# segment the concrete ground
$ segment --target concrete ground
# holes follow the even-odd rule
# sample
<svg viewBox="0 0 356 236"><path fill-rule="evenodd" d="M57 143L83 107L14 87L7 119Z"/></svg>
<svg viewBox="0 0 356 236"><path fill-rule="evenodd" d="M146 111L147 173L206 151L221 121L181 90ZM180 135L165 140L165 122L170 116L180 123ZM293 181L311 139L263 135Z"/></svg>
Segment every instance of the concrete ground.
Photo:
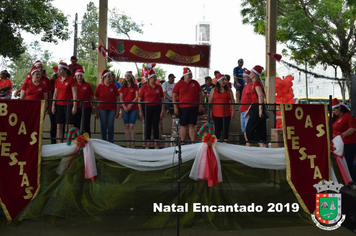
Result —
<svg viewBox="0 0 356 236"><path fill-rule="evenodd" d="M86 221L88 222L80 222L63 219L58 219L55 224L42 221L29 220L25 220L16 226L0 226L0 236L21 236L25 235L44 236L82 236L80 235L91 236L97 235L104 236L118 235L131 236L165 236L178 235L176 229L149 230L145 231L120 231L115 223ZM341 236L355 235L355 233L343 227L333 231L324 231L314 226L287 227L281 228L255 229L241 230L233 230L219 231L212 229L207 226L202 225L200 226L193 226L192 228L180 229L179 235L188 236L198 236L202 235L207 236L228 236L233 235L250 236L285 236L310 236L321 236L325 235L330 236L343 235Z"/></svg>

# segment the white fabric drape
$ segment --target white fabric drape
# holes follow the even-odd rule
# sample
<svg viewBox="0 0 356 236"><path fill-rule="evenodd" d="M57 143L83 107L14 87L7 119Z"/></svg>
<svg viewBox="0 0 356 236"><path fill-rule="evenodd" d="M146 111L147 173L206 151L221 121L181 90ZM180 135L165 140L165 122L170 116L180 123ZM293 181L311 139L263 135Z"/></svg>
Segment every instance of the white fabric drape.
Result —
<svg viewBox="0 0 356 236"><path fill-rule="evenodd" d="M172 147L160 149L130 149L98 139L88 139L93 148L97 158L103 158L133 169L141 171L148 171L159 170L169 168L178 164L178 160L177 147ZM216 149L219 154L227 158L241 163L251 167L258 168L281 170L286 168L284 148L267 148L249 147L237 145L221 143L216 143ZM42 146L42 157L49 158L57 156L68 156L76 152L76 146L73 144L69 146L64 143L60 144L46 145ZM202 144L200 142L196 144L186 145L181 146L182 154L182 163L194 159L198 151Z"/></svg>

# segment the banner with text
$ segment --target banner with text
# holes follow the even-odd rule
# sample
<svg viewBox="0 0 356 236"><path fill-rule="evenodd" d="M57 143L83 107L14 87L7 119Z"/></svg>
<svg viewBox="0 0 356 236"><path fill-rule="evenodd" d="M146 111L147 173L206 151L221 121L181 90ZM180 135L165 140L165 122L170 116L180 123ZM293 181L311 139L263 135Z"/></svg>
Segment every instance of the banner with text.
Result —
<svg viewBox="0 0 356 236"><path fill-rule="evenodd" d="M156 63L171 64L175 65L210 68L210 45L198 45L178 44L158 43L139 41L128 40L108 38L109 51L108 55L110 60L116 61L133 62Z"/></svg>
<svg viewBox="0 0 356 236"><path fill-rule="evenodd" d="M284 141L286 156L287 180L302 207L307 213L312 214L315 209L315 195L317 190L312 186L322 180L330 180L330 142L328 124L327 105L320 104L283 104L282 109Z"/></svg>
<svg viewBox="0 0 356 236"><path fill-rule="evenodd" d="M0 200L1 206L6 216L9 221L15 218L21 211L38 193L40 185L40 174L41 160L42 132L43 118L45 101L17 100L0 100L0 147L1 151L0 162Z"/></svg>

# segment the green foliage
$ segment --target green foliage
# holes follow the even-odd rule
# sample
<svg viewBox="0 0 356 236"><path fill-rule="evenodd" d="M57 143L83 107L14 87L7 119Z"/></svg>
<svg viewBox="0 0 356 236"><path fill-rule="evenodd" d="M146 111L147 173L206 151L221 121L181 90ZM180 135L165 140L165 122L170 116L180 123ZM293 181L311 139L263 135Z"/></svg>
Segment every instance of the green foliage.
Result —
<svg viewBox="0 0 356 236"><path fill-rule="evenodd" d="M24 53L26 49L21 36L20 31L24 31L36 35L41 34L42 36L41 41L48 42L56 43L60 40L66 40L69 38L68 31L68 23L64 14L56 8L52 7L52 0L43 0L39 1L35 0L19 0L15 1L7 0L2 0L0 10L0 55L11 58L19 59L22 53Z"/></svg>
<svg viewBox="0 0 356 236"><path fill-rule="evenodd" d="M92 1L87 4L87 10L82 19L81 24L81 31L80 36L78 40L78 59L82 65L94 64L95 69L97 67L98 49L97 51L98 44L97 46L98 36L98 24L99 18L98 9Z"/></svg>
<svg viewBox="0 0 356 236"><path fill-rule="evenodd" d="M96 90L97 84L97 71L96 67L92 64L89 64L85 66L83 64L83 69L85 73L84 74L84 78L86 82L90 83L94 91Z"/></svg>
<svg viewBox="0 0 356 236"><path fill-rule="evenodd" d="M297 1L281 0L277 2L277 40L288 48L287 52L291 59L295 61L299 64L303 64L307 63L310 68L317 64L321 64L336 67L340 67L343 77L350 78L352 71L351 67L356 50L356 5L354 1L346 0L301 0ZM265 24L266 16L264 11L266 2L265 0L243 0L241 13L243 17L243 23L253 25L256 33L265 34L265 30L259 30L262 24Z"/></svg>
<svg viewBox="0 0 356 236"><path fill-rule="evenodd" d="M123 13L122 13L116 8L115 8L111 11L111 15L109 21L111 29L113 29L118 35L123 34L130 38L129 35L132 32L136 32L142 34L143 30L140 28L144 26L144 23L138 24L136 22L132 21L131 17L128 16Z"/></svg>
<svg viewBox="0 0 356 236"><path fill-rule="evenodd" d="M52 58L52 54L47 50L42 50L39 41L35 41L24 47L25 49L25 53L21 54L19 58L11 60L9 66L9 72L11 75L14 90L20 88L22 85L24 80L30 71L35 61L40 60L43 64L44 68L47 72L47 77L51 78L53 74L52 66L57 66L57 63L51 62Z"/></svg>

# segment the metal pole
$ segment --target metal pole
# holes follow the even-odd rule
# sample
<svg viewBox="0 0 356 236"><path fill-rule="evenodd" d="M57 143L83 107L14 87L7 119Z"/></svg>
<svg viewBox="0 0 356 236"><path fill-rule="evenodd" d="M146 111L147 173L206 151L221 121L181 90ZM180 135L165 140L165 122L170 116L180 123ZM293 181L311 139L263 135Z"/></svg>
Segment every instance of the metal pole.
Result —
<svg viewBox="0 0 356 236"><path fill-rule="evenodd" d="M78 15L76 12L75 16L74 29L74 47L73 56L77 57L77 53L78 39L77 35L78 33Z"/></svg>
<svg viewBox="0 0 356 236"><path fill-rule="evenodd" d="M309 104L308 93L308 84L307 73L305 73L306 88L306 100L307 104ZM307 63L305 63L305 69L307 72Z"/></svg>

